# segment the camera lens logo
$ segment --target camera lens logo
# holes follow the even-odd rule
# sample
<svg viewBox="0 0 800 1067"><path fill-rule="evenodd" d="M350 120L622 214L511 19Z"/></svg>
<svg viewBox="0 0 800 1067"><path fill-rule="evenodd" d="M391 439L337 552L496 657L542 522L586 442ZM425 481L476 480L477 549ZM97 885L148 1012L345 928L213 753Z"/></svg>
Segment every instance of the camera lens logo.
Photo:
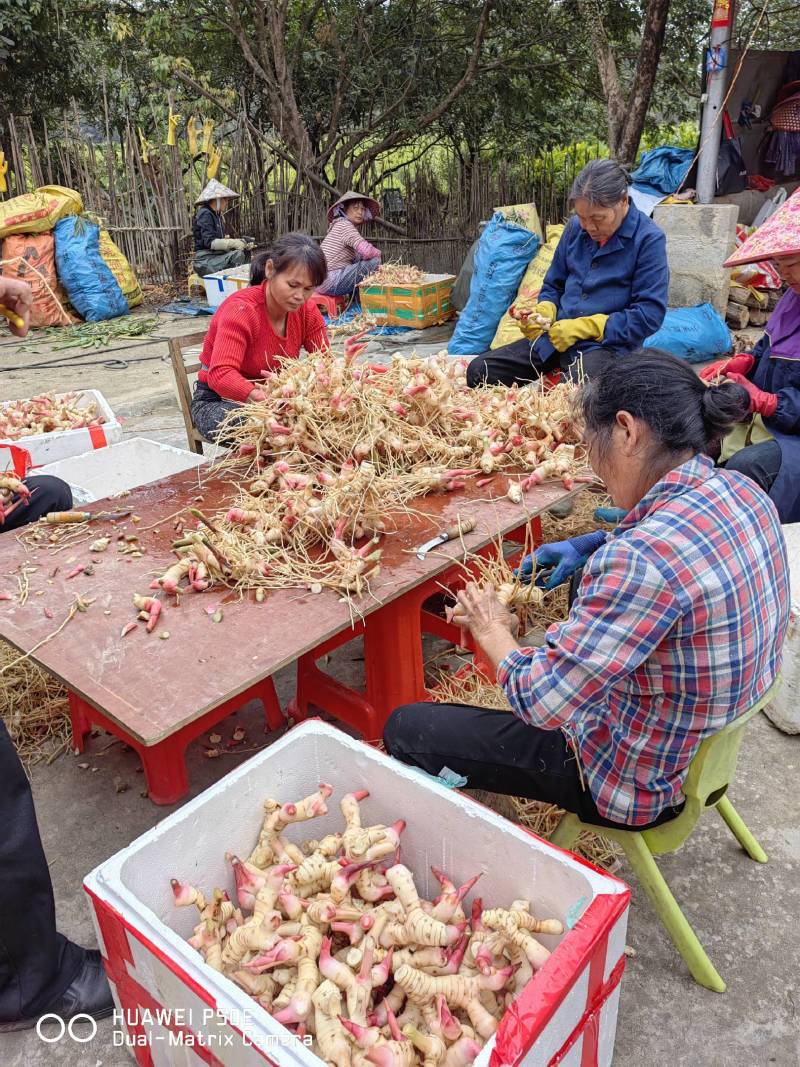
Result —
<svg viewBox="0 0 800 1067"><path fill-rule="evenodd" d="M70 1018L67 1023L61 1016L54 1013L47 1013L39 1018L36 1025L36 1033L41 1040L48 1044L54 1044L62 1040L66 1034L76 1043L88 1043L97 1035L98 1026L96 1021L90 1014L80 1013ZM89 1034L83 1034L76 1028L83 1020L89 1023ZM53 1022L54 1028L44 1032L43 1025Z"/></svg>

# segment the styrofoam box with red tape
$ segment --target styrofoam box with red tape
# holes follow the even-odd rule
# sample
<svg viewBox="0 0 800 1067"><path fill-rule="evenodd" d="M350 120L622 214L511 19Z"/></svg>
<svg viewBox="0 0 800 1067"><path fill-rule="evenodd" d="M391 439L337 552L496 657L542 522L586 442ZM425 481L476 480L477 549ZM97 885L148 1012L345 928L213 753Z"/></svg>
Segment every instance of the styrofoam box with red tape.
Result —
<svg viewBox="0 0 800 1067"><path fill-rule="evenodd" d="M12 441L0 438L0 471L14 469L18 476L25 476L25 465L36 467L82 454L122 440L122 427L109 404L101 392L93 389L80 390L75 406L81 411L94 401L96 405L96 413L106 420L101 426L97 427L62 430L28 436ZM17 401L0 401L1 408ZM55 394L58 399L67 394Z"/></svg>
<svg viewBox="0 0 800 1067"><path fill-rule="evenodd" d="M508 1010L494 1036L475 1060L477 1067L501 1067L505 1065L587 1067L612 1063L629 902L627 885L499 817L496 813L316 719L298 726L94 870L85 880L101 949L118 1009L116 1044L126 1043L141 1067L211 1064L241 1067L266 1063L323 1067L323 1062L228 978L210 968L186 942L197 920L195 908L175 909L169 879L175 877L206 889L235 887L225 853L246 854L253 848L263 816L262 803L268 796L291 802L313 792L321 780L335 788L327 816L289 827L286 834L297 843L342 828L338 800L346 791L369 789L361 810L369 824L406 819L400 859L413 870L420 893L430 899L439 892L429 865L441 866L458 885L480 872L476 891L487 906L509 906L514 899L529 899L535 915L560 918L567 928L564 936L540 938L553 953Z"/></svg>

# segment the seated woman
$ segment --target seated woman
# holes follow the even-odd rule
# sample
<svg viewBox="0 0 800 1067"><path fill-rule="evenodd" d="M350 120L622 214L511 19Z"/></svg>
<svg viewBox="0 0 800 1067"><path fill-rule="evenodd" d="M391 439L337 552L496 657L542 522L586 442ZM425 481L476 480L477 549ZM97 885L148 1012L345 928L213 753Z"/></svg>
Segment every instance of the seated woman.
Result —
<svg viewBox="0 0 800 1067"><path fill-rule="evenodd" d="M689 365L666 353L647 349L608 360L598 376L583 387L581 404L590 463L626 516L612 533L596 533L592 545L563 543L559 554L588 559L568 620L549 627L543 648L521 647L513 635L512 618L491 587L468 586L459 594L456 620L467 626L494 667L514 714L475 707L419 703L398 708L386 724L384 739L389 754L435 775L445 766L468 779L469 786L553 803L596 825L648 827L672 819L683 807L682 782L703 738L719 730L759 700L777 676L790 605L786 549L775 509L763 492L741 474L717 468L705 452L746 410L748 398L740 386L728 383L706 389Z"/></svg>
<svg viewBox="0 0 800 1067"><path fill-rule="evenodd" d="M770 316L765 335L752 351L711 365L700 372L707 382L721 375L742 385L749 392L751 403L747 420L723 441L720 461L729 470L736 470L749 476L771 497L783 523L800 522L800 191L796 191L769 220L747 239L725 265L732 266L771 259L788 288Z"/></svg>
<svg viewBox="0 0 800 1067"><path fill-rule="evenodd" d="M327 263L328 277L319 290L320 294L334 296L352 296L360 282L380 266L381 252L361 235L358 228L366 222L379 217L381 212L380 206L376 200L351 191L343 195L328 211L329 229L321 245Z"/></svg>
<svg viewBox="0 0 800 1067"><path fill-rule="evenodd" d="M249 240L227 237L225 231L224 214L231 200L240 196L213 178L206 186L196 202L197 210L193 226L194 250L193 269L200 277L245 264L248 259L248 250L253 247Z"/></svg>
<svg viewBox="0 0 800 1067"><path fill-rule="evenodd" d="M588 163L575 179L571 193L575 214L564 230L535 306L515 310L532 314L530 320L519 319L525 338L477 356L467 367L468 385L527 382L554 372L571 372L582 356L583 373L591 377L607 354L630 352L661 326L666 312L669 277L665 233L629 200L627 172L612 160L602 159Z"/></svg>
<svg viewBox="0 0 800 1067"><path fill-rule="evenodd" d="M219 426L228 413L244 403L265 399L259 383L277 367L281 359L298 357L302 349L311 352L330 347L321 312L310 298L326 277L325 259L317 244L308 236L290 233L276 241L271 250L257 257L250 274L258 283L228 297L213 317L201 354L202 367L196 383L191 408L193 424L205 438L215 441Z"/></svg>

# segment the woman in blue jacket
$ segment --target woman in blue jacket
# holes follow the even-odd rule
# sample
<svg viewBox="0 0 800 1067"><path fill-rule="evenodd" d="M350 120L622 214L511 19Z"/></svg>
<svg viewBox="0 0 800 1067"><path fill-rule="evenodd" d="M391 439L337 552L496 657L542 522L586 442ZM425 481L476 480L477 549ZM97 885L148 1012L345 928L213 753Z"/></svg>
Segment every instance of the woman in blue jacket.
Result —
<svg viewBox="0 0 800 1067"><path fill-rule="evenodd" d="M607 159L591 161L576 178L571 193L575 214L566 227L546 276L536 305L531 309L515 309L525 339L478 355L467 367L468 385L529 382L552 372L570 372L581 360L584 373L591 376L607 355L634 350L661 326L666 311L669 276L665 234L628 199L628 175L616 162Z"/></svg>

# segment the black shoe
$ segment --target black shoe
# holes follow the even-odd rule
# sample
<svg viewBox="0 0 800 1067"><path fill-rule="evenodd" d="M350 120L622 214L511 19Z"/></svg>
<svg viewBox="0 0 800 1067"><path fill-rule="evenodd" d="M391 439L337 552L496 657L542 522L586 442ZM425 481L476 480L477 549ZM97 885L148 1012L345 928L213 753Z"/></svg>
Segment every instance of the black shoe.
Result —
<svg viewBox="0 0 800 1067"><path fill-rule="evenodd" d="M24 1018L8 1022L0 1022L0 1033L33 1028L42 1016L52 1014L59 1016L65 1021L79 1014L87 1014L96 1019L102 1019L111 1015L114 1009L114 1004L109 984L104 971L100 951L86 949L84 953L84 961L80 971L71 984L58 999L34 1017Z"/></svg>

